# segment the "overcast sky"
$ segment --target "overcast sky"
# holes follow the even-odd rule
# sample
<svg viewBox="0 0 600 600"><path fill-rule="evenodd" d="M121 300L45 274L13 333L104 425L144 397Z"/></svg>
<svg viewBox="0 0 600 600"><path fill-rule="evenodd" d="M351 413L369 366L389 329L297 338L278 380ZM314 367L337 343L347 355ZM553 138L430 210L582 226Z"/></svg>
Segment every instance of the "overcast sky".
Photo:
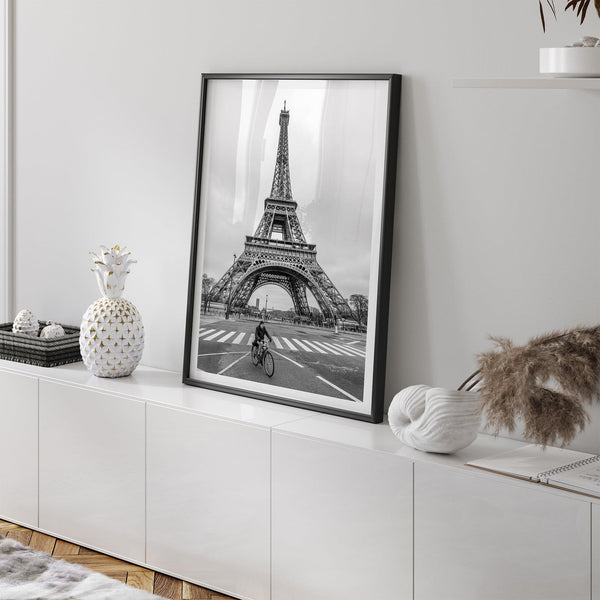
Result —
<svg viewBox="0 0 600 600"><path fill-rule="evenodd" d="M211 80L208 87L201 201L202 217L200 247L206 247L201 271L218 280L232 263L234 253L238 256L243 252L245 236L254 234L264 210L264 202L271 190L279 132L279 115L285 100L290 113L289 130L290 169L293 198L298 204L297 212L307 241L317 244L317 260L344 298L356 293L368 295L374 203L382 202L387 94L387 81ZM269 293L269 307L287 309L293 305L289 296L279 288L266 286L258 291L263 306L265 293Z"/></svg>

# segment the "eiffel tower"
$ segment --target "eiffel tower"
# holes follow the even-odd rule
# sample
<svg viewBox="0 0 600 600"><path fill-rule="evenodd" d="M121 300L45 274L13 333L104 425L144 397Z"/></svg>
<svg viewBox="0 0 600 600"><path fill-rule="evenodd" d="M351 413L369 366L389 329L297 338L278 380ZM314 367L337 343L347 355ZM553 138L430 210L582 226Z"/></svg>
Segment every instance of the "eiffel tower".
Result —
<svg viewBox="0 0 600 600"><path fill-rule="evenodd" d="M353 313L346 301L318 263L316 245L307 243L296 212L297 203L293 200L289 167L288 126L290 115L285 103L279 118L280 129L276 160L271 192L264 202L264 213L253 236L247 235L243 252L210 291L210 300L227 305L227 313L246 307L254 291L265 285L276 285L286 290L291 297L296 315L309 318L310 314L306 291L308 287L326 318L354 318Z"/></svg>

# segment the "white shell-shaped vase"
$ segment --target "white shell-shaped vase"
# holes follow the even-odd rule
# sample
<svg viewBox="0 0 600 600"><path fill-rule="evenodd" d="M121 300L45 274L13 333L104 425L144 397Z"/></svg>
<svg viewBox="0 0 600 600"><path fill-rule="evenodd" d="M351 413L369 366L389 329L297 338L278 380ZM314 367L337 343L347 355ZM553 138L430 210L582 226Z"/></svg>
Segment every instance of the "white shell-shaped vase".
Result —
<svg viewBox="0 0 600 600"><path fill-rule="evenodd" d="M481 424L480 399L478 392L457 391L420 385L406 387L394 397L388 412L389 424L393 432L405 445L427 452L450 454L470 445L476 438Z"/></svg>

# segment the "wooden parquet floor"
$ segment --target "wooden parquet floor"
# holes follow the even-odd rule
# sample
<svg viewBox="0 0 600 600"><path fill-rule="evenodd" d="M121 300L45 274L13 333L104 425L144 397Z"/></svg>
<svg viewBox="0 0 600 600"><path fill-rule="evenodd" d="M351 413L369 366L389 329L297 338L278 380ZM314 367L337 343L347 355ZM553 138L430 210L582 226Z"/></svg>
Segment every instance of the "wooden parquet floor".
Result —
<svg viewBox="0 0 600 600"><path fill-rule="evenodd" d="M120 581L135 588L139 588L171 600L231 600L230 597L215 592L130 563L125 562L108 556L9 522L0 520L0 533L6 537L14 539L27 546L47 553L56 558L65 560L72 563L76 563Z"/></svg>

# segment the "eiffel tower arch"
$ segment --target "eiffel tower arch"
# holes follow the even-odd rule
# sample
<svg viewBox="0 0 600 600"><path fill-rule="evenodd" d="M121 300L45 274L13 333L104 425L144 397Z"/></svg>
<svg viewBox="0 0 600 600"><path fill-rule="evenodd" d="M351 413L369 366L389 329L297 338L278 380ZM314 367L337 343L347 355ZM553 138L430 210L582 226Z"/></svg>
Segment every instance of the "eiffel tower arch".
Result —
<svg viewBox="0 0 600 600"><path fill-rule="evenodd" d="M244 251L210 290L210 300L227 305L228 311L245 308L254 292L264 285L276 285L285 290L291 297L295 311L299 316L310 317L310 309L307 297L307 289L311 292L326 318L354 318L353 311L317 261L316 244L307 243L297 213L297 203L293 200L289 164L288 135L289 112L284 105L279 118L280 129L275 168L271 192L264 202L264 213L253 236L246 236Z"/></svg>

